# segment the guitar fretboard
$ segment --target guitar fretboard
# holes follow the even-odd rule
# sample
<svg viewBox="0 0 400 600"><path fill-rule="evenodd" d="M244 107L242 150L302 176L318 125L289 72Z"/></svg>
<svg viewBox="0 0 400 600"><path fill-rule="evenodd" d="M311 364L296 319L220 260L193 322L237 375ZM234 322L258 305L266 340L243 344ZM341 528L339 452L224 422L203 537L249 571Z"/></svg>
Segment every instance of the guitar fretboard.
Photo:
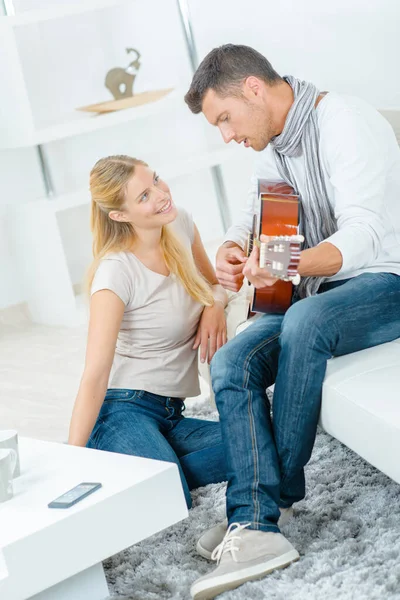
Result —
<svg viewBox="0 0 400 600"><path fill-rule="evenodd" d="M249 233L248 236L246 252L247 257L249 257L253 249L254 245L254 237L253 233Z"/></svg>
<svg viewBox="0 0 400 600"><path fill-rule="evenodd" d="M257 216L255 213L253 216L252 228L252 232L248 234L247 247L247 256L250 256L254 246L254 240L258 237L257 224Z"/></svg>

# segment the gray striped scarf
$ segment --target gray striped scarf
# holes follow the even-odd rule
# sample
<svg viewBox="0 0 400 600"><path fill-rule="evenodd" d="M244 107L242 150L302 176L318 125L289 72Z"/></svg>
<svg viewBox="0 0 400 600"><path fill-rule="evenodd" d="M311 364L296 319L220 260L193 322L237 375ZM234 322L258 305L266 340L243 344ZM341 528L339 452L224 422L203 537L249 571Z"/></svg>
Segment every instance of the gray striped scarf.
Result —
<svg viewBox="0 0 400 600"><path fill-rule="evenodd" d="M313 247L331 235L337 230L337 226L332 207L329 201L319 158L319 132L315 104L320 92L313 84L297 79L291 76L284 76L285 81L292 87L294 94L294 102L287 116L282 133L271 140L277 167L281 177L286 182L299 194L299 187L291 167L289 158L304 154L305 168L305 195L300 197L299 216L299 226L300 232L305 238L303 249ZM306 296L314 295L325 278L321 277L304 277L297 288L298 295L302 298Z"/></svg>

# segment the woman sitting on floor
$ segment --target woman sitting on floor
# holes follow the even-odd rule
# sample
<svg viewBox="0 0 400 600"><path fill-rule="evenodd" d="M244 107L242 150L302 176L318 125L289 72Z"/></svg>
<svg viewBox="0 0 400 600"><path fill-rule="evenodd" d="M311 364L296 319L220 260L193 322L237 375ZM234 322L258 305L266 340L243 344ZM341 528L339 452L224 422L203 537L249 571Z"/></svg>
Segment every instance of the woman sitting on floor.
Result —
<svg viewBox="0 0 400 600"><path fill-rule="evenodd" d="M197 229L188 213L173 204L168 186L144 162L125 156L112 156L98 161L91 172L90 181L94 261L90 270L89 283L91 297L86 362L71 420L69 440L70 444L172 462L178 465L187 504L191 506L190 489L226 480L226 469L219 423L183 417L185 397L199 395L197 355L199 346L201 360L211 360L213 355L226 341L226 326L224 310L227 300L226 293L218 283L214 270L205 251Z"/></svg>

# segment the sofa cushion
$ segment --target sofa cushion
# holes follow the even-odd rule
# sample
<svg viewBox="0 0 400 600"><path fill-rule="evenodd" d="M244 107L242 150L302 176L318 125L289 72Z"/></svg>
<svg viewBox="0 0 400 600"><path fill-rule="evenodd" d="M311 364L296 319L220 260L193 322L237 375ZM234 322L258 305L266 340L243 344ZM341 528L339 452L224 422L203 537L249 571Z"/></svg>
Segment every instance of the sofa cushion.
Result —
<svg viewBox="0 0 400 600"><path fill-rule="evenodd" d="M400 339L382 345L344 356L334 358L328 361L327 371L323 386L322 403L320 423L324 430L339 440L380 470L400 483Z"/></svg>

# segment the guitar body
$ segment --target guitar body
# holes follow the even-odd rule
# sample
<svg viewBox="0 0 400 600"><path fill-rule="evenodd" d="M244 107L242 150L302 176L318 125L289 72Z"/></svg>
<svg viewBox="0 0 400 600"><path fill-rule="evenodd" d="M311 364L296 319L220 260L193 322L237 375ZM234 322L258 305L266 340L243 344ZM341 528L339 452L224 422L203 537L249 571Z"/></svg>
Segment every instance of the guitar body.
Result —
<svg viewBox="0 0 400 600"><path fill-rule="evenodd" d="M294 235L298 234L298 215L299 199L292 188L284 182L273 182L266 180L258 180L258 195L260 203L260 217L258 225L258 231L254 232L258 238L262 234L269 236ZM292 282L277 279L273 285L262 289L255 289L251 308L251 312L283 314L290 307L293 288Z"/></svg>

